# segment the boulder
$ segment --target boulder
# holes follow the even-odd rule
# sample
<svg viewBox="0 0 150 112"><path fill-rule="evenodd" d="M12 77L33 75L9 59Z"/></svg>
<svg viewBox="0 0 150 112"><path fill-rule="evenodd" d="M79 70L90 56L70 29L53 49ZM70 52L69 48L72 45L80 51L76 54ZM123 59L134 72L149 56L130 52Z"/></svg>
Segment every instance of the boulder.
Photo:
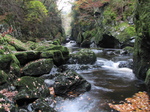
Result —
<svg viewBox="0 0 150 112"><path fill-rule="evenodd" d="M20 73L20 63L14 54L6 54L1 56L0 57L0 70L3 70L7 73L16 74L14 75L19 75Z"/></svg>
<svg viewBox="0 0 150 112"><path fill-rule="evenodd" d="M26 76L40 76L44 74L48 74L51 70L54 64L53 63L52 59L38 59L40 60L33 61L25 65L22 69L22 74Z"/></svg>
<svg viewBox="0 0 150 112"><path fill-rule="evenodd" d="M5 39L9 45L13 46L17 51L22 51L31 50L27 45L19 40L12 37L12 36L7 35L6 34Z"/></svg>
<svg viewBox="0 0 150 112"><path fill-rule="evenodd" d="M55 65L60 65L64 63L65 62L65 58L63 56L62 52L59 50L51 50L47 51L41 53L41 58L52 58L54 62Z"/></svg>
<svg viewBox="0 0 150 112"><path fill-rule="evenodd" d="M133 61L134 60L130 59L126 61L120 61L120 62L118 66L120 68L125 68L123 67L131 68L132 70L133 66Z"/></svg>
<svg viewBox="0 0 150 112"><path fill-rule="evenodd" d="M24 65L31 61L33 61L41 58L40 57L41 52L37 51L20 51L22 52L17 52L13 54L17 57L17 58L22 66L23 65Z"/></svg>
<svg viewBox="0 0 150 112"><path fill-rule="evenodd" d="M70 92L77 93L75 94L80 94L84 92L89 91L91 88L91 84L88 82L78 74L76 72L70 71L65 71L67 72L62 73L55 77L55 81L54 86L55 94L59 96L68 96Z"/></svg>
<svg viewBox="0 0 150 112"><path fill-rule="evenodd" d="M26 105L33 102L37 99L42 97L46 97L50 95L49 93L49 89L45 86L44 81L44 79L37 77L39 78L27 76L23 76L25 77L18 78L14 83L14 85L18 91L18 93L15 97L14 99L19 106L25 105L26 103Z"/></svg>
<svg viewBox="0 0 150 112"><path fill-rule="evenodd" d="M70 64L94 64L96 61L96 54L92 51L87 49L83 49L78 52L71 54L71 56L69 57L71 57L68 62Z"/></svg>
<svg viewBox="0 0 150 112"><path fill-rule="evenodd" d="M33 112L34 111L50 112L56 112L54 109L55 103L54 99L50 98L52 97L48 97L46 98L41 98L34 101L34 103L30 103L27 107L28 111L32 112L31 111Z"/></svg>

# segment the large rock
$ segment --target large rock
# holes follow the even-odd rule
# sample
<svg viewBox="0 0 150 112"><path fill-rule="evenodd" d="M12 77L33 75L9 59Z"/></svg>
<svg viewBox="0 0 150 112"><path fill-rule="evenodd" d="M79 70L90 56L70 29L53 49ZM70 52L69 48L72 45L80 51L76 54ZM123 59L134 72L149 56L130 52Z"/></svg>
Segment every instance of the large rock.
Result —
<svg viewBox="0 0 150 112"><path fill-rule="evenodd" d="M48 74L51 70L54 64L53 63L52 59L38 59L40 60L33 61L25 65L22 69L22 74L28 76L40 76L44 74Z"/></svg>
<svg viewBox="0 0 150 112"><path fill-rule="evenodd" d="M41 58L40 57L41 52L37 51L20 51L22 52L17 52L13 54L17 57L17 58L22 66L23 65L24 65L31 61L33 61Z"/></svg>
<svg viewBox="0 0 150 112"><path fill-rule="evenodd" d="M70 71L66 71L68 72L65 72L61 74L59 74L56 78L55 76L55 81L54 86L55 94L61 96L65 96L69 94L70 92L79 94L90 90L91 86L90 83L89 83L83 78L78 74L76 72Z"/></svg>
<svg viewBox="0 0 150 112"><path fill-rule="evenodd" d="M52 97L46 97L48 98L44 98L38 99L32 103L27 106L28 111L32 112L31 111L33 112L34 111L50 112L56 112L54 109L55 103L54 99L50 98Z"/></svg>
<svg viewBox="0 0 150 112"><path fill-rule="evenodd" d="M14 47L17 51L22 51L31 50L27 45L19 40L12 37L13 36L6 35L5 38L8 44L9 44Z"/></svg>
<svg viewBox="0 0 150 112"><path fill-rule="evenodd" d="M32 77L28 76L24 76L24 77L19 78L14 82L14 86L17 88L18 92L19 93L15 96L14 100L15 99L17 104L20 106L25 105L23 104L28 104L33 102L37 99L42 97L46 97L51 94L49 94L49 89L45 86L44 81L44 79L40 78Z"/></svg>
<svg viewBox="0 0 150 112"><path fill-rule="evenodd" d="M16 74L14 75L19 75L20 73L20 63L14 54L8 54L4 55L1 55L0 58L0 70L3 70L7 73Z"/></svg>
<svg viewBox="0 0 150 112"><path fill-rule="evenodd" d="M96 54L92 51L88 49L83 49L79 51L79 52L71 54L71 58L69 60L69 64L94 64L96 60Z"/></svg>

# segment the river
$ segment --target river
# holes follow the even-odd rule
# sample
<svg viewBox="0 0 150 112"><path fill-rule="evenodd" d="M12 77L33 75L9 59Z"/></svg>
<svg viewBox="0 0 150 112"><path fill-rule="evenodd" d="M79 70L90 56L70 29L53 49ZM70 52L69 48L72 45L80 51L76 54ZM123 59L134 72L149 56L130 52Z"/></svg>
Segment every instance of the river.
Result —
<svg viewBox="0 0 150 112"><path fill-rule="evenodd" d="M68 99L60 101L57 102L57 104L56 108L58 112L115 112L115 110L110 109L108 105L106 104L111 103L119 103L120 101L124 101L125 97L130 97L139 91L144 91L145 89L143 82L137 79L130 68L125 67L121 68L118 67L119 63L127 61L132 59L132 55L114 55L113 52L118 52L121 50L119 49L106 49L102 50L92 49L96 54L97 56L97 60L94 66L92 65L86 65L89 66L89 69L83 70L78 69L80 65L77 64L67 65L72 67L72 68L89 82L90 82L92 86L90 91L83 94L73 99ZM76 47L74 42L70 42L72 43L67 43L65 46L69 48L70 52L74 52L80 49L81 48Z"/></svg>

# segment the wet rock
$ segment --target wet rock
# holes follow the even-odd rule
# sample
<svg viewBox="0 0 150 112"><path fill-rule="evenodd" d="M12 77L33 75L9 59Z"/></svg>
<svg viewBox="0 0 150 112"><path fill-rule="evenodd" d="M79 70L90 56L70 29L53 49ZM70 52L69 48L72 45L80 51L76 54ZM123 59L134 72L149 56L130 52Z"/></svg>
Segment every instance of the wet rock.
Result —
<svg viewBox="0 0 150 112"><path fill-rule="evenodd" d="M27 107L28 111L36 111L49 112L57 112L54 110L55 102L56 104L55 100L50 97L45 98L37 99L38 100L34 101L34 103L29 104Z"/></svg>
<svg viewBox="0 0 150 112"><path fill-rule="evenodd" d="M30 76L41 76L41 75L49 73L53 66L54 65L52 59L39 59L41 60L37 60L29 63L25 65L22 69L22 71L23 75Z"/></svg>
<svg viewBox="0 0 150 112"><path fill-rule="evenodd" d="M133 61L134 60L130 59L127 61L120 61L120 62L118 66L120 68L125 68L123 67L131 68L132 70L133 66Z"/></svg>
<svg viewBox="0 0 150 112"><path fill-rule="evenodd" d="M54 80L46 79L45 78L44 83L45 83L47 87L52 87L54 85L55 81Z"/></svg>
<svg viewBox="0 0 150 112"><path fill-rule="evenodd" d="M94 64L96 61L96 54L92 51L87 49L83 49L78 52L73 54L71 54L71 57L68 62L70 64Z"/></svg>
<svg viewBox="0 0 150 112"><path fill-rule="evenodd" d="M17 89L19 93L16 95L14 99L18 105L23 105L28 104L33 102L37 99L41 97L47 97L49 95L49 91L47 87L46 87L44 83L44 79L40 78L33 77L27 76L23 76L25 77L18 78L14 84L14 85Z"/></svg>
<svg viewBox="0 0 150 112"><path fill-rule="evenodd" d="M56 77L55 78L55 82L54 86L55 94L61 96L65 96L69 93L67 92L71 92L78 93L79 94L90 90L91 86L90 83L89 83L78 74L76 72L70 71L68 71L60 74Z"/></svg>
<svg viewBox="0 0 150 112"><path fill-rule="evenodd" d="M90 40L84 40L81 44L80 46L86 48L90 48L91 42Z"/></svg>

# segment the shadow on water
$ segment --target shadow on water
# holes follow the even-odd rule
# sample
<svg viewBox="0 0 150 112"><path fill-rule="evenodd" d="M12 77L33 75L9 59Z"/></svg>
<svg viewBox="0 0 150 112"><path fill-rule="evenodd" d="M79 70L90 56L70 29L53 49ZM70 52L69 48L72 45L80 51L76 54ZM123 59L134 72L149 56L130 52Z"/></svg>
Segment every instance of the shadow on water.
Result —
<svg viewBox="0 0 150 112"><path fill-rule="evenodd" d="M103 65L99 67L86 70L76 70L76 72L80 74L83 77L89 82L91 83L92 87L90 91L83 94L74 99L67 99L63 101L59 101L57 105L57 108L58 112L116 112L116 111L109 108L108 103L119 103L120 101L124 101L125 98L130 97L139 91L144 91L145 89L143 82L137 79L134 75L132 71L132 69L126 67L122 68L118 67L120 61L124 61L132 58L132 56L122 56L109 54L105 53L101 50L94 50L94 52L98 55L97 62L94 64L98 64ZM74 66L78 66L80 65L76 65Z"/></svg>

